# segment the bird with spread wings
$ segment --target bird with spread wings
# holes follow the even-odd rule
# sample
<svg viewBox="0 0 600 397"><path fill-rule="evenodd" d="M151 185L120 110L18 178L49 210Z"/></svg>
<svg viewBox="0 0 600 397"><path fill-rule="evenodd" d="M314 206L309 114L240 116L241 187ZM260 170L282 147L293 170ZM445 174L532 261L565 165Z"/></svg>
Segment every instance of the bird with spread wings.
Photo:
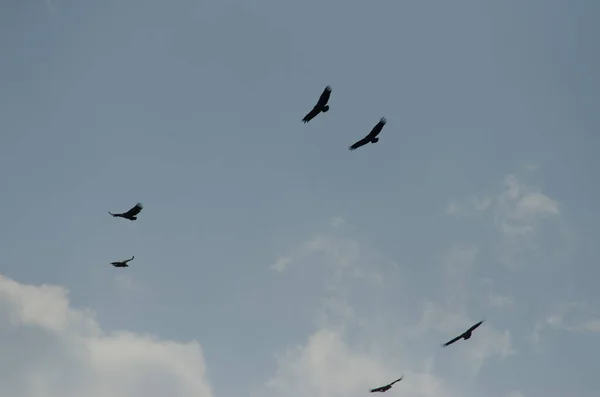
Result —
<svg viewBox="0 0 600 397"><path fill-rule="evenodd" d="M481 325L484 321L481 321L471 327L466 331L462 334L447 342L442 345L444 347L448 346L460 340L461 339L468 340L471 336L472 332Z"/></svg>
<svg viewBox="0 0 600 397"><path fill-rule="evenodd" d="M400 378L387 385L376 388L370 390L371 393L376 392L384 392L392 388L392 387L395 383L401 381L403 378L403 374Z"/></svg>
<svg viewBox="0 0 600 397"><path fill-rule="evenodd" d="M329 105L327 105L329 99L332 91L330 85L326 86L319 99L317 103L313 108L302 120L303 123L307 123L315 117L321 112L326 113L329 109Z"/></svg>
<svg viewBox="0 0 600 397"><path fill-rule="evenodd" d="M118 213L114 214L109 211L109 215L110 214L114 217L121 217L133 221L137 219L137 215L140 213L143 208L143 207L142 203L137 203L137 204L126 212L122 213Z"/></svg>
<svg viewBox="0 0 600 397"><path fill-rule="evenodd" d="M134 258L134 256L132 256L132 258L126 260L113 262L110 264L113 265L115 267L129 267L128 262L132 261Z"/></svg>
<svg viewBox="0 0 600 397"><path fill-rule="evenodd" d="M349 149L352 151L365 145L368 143L377 143L380 139L376 137L381 131L384 126L387 122L387 119L383 116L378 123L373 127L369 134L360 140L351 145Z"/></svg>

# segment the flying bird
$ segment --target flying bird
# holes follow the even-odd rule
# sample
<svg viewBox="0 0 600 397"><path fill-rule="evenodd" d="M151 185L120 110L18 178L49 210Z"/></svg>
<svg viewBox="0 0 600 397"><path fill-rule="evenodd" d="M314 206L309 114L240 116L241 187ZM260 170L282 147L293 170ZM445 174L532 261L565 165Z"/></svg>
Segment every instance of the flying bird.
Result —
<svg viewBox="0 0 600 397"><path fill-rule="evenodd" d="M329 105L327 105L329 99L332 91L330 85L326 86L319 99L317 103L313 108L302 120L303 123L307 123L315 117L321 112L326 113L329 109Z"/></svg>
<svg viewBox="0 0 600 397"><path fill-rule="evenodd" d="M143 207L142 203L137 203L134 207L128 210L127 212L114 214L109 211L109 215L110 214L114 217L121 217L133 221L137 219L136 215L137 216L143 208Z"/></svg>
<svg viewBox="0 0 600 397"><path fill-rule="evenodd" d="M393 385L397 382L401 381L403 378L403 374L400 378L389 384L376 388L370 390L371 393L376 392L384 392L392 388L392 384Z"/></svg>
<svg viewBox="0 0 600 397"><path fill-rule="evenodd" d="M132 261L134 258L134 256L132 256L132 258L122 261L120 261L112 262L111 265L113 265L115 267L129 267L128 262Z"/></svg>
<svg viewBox="0 0 600 397"><path fill-rule="evenodd" d="M449 341L442 345L442 347L445 347L450 345L456 342L461 339L468 340L471 336L472 332L481 325L484 321L481 321L474 325L462 334Z"/></svg>
<svg viewBox="0 0 600 397"><path fill-rule="evenodd" d="M387 122L386 118L382 117L379 122L375 125L369 134L360 140L354 143L349 149L352 151L356 149L369 143L375 143L379 141L379 137L378 139L377 136L381 131L384 126Z"/></svg>

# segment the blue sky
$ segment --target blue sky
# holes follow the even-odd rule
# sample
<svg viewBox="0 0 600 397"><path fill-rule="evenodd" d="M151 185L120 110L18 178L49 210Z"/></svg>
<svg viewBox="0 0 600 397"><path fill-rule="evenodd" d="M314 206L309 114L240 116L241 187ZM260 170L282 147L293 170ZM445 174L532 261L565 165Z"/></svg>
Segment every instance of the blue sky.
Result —
<svg viewBox="0 0 600 397"><path fill-rule="evenodd" d="M214 397L357 397L404 374L406 378L385 394L413 397L530 397L597 396L600 344L600 306L598 254L598 156L600 116L596 110L600 83L597 44L600 4L590 0L323 1L73 0L6 0L0 11L0 175L3 185L0 201L0 391L7 397L157 397L166 395ZM327 84L332 87L331 110L307 124L300 123ZM388 120L378 143L350 153L348 146L369 132L382 116ZM125 211L140 200L145 207L136 223L110 217L106 211ZM487 320L470 339L443 349L439 346L481 319ZM129 269L114 269L109 262L136 256Z"/></svg>

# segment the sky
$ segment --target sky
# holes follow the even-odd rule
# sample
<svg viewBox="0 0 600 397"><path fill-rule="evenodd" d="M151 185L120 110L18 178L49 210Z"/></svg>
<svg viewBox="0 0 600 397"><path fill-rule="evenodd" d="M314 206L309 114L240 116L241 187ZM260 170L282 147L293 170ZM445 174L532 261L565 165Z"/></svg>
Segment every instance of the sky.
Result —
<svg viewBox="0 0 600 397"><path fill-rule="evenodd" d="M600 64L598 49L600 4L593 0L404 0L353 1L219 0L4 0L0 6L0 388L2 397L358 397L405 374L385 396L422 397L597 397L600 366L599 211L598 175ZM331 86L330 111L303 125L302 121L327 84ZM382 116L388 119L378 142L351 152L347 147L368 133ZM145 206L136 222L111 217L107 212L126 211L139 201ZM470 339L442 349L443 343L485 319ZM109 263L135 255L128 269L113 268Z"/></svg>

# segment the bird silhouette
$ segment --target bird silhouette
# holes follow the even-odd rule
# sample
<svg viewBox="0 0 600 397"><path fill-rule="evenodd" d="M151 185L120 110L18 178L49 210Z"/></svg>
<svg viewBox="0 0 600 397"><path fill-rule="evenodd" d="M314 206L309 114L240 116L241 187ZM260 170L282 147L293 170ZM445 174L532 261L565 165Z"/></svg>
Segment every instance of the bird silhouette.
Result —
<svg viewBox="0 0 600 397"><path fill-rule="evenodd" d="M403 378L403 374L400 378L387 385L376 388L370 390L371 393L376 392L384 392L392 388L392 387L395 383L401 381Z"/></svg>
<svg viewBox="0 0 600 397"><path fill-rule="evenodd" d="M382 117L378 123L373 127L369 134L360 140L351 145L349 149L352 151L365 145L368 143L377 143L380 139L376 137L381 131L384 126L387 122L386 118Z"/></svg>
<svg viewBox="0 0 600 397"><path fill-rule="evenodd" d="M111 266L112 265L115 267L129 267L128 262L132 261L134 258L134 256L132 256L132 258L122 261L111 262Z"/></svg>
<svg viewBox="0 0 600 397"><path fill-rule="evenodd" d="M330 85L326 86L319 99L317 103L313 108L302 120L303 123L307 123L315 117L322 112L324 113L329 111L329 105L327 105L329 99L332 91Z"/></svg>
<svg viewBox="0 0 600 397"><path fill-rule="evenodd" d="M137 203L137 204L126 212L122 213L117 213L115 214L109 211L109 214L113 216L114 217L121 217L133 221L137 219L137 216L143 208L143 207L142 203Z"/></svg>
<svg viewBox="0 0 600 397"><path fill-rule="evenodd" d="M442 345L444 347L448 346L456 342L461 339L468 340L471 336L473 331L481 325L484 321L481 321L471 327L466 331L462 334L447 342Z"/></svg>

